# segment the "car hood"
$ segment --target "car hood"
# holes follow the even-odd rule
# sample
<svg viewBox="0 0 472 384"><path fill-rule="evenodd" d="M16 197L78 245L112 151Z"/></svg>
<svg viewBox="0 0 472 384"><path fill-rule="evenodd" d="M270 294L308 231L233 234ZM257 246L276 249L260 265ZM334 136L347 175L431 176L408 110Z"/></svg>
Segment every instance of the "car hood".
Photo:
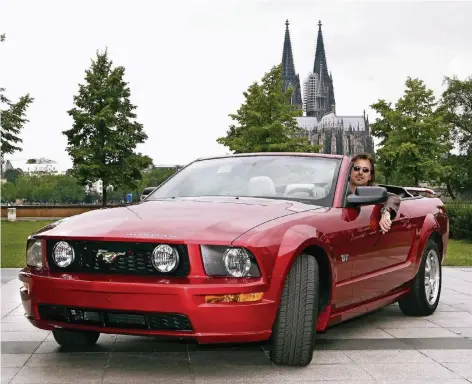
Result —
<svg viewBox="0 0 472 384"><path fill-rule="evenodd" d="M150 201L146 201L133 205L122 207L98 209L74 216L45 227L34 234L46 238L58 238L106 240L146 240L153 239L157 241L166 240L190 243L208 242L219 243L229 243L245 232L261 224L281 217L319 208L319 206L284 200L252 198L181 198Z"/></svg>

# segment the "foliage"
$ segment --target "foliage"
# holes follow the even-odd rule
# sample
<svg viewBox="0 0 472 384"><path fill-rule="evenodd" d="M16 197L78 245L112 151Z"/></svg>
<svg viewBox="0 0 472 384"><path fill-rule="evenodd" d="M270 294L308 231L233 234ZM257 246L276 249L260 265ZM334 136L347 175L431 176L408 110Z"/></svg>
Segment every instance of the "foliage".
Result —
<svg viewBox="0 0 472 384"><path fill-rule="evenodd" d="M456 239L464 239L472 241L472 201L456 201L447 203L446 202L446 206L448 213L450 221L450 237Z"/></svg>
<svg viewBox="0 0 472 384"><path fill-rule="evenodd" d="M372 135L380 139L380 148L377 153L379 169L388 183L396 183L406 185L416 186L422 181L433 183L439 182L451 172L451 168L446 162L447 155L451 148L450 139L450 127L444 120L444 116L438 109L432 90L427 89L422 80L408 77L405 83L406 88L404 94L392 108L392 103L380 99L370 107L381 115L372 126Z"/></svg>
<svg viewBox="0 0 472 384"><path fill-rule="evenodd" d="M29 174L24 174L20 171L14 180L7 181L1 185L1 201L4 202L14 203L17 199L23 200L27 204L35 203L54 204L94 203L99 200L101 200L101 196L94 191L86 192L83 185L69 172L64 175L58 175L45 173ZM124 187L120 189L115 189L108 192L108 202L113 203L123 203L127 193L132 193L134 202L139 201L140 195L144 188L152 186L158 186L176 172L176 168L154 168L143 173L135 188L128 189Z"/></svg>
<svg viewBox="0 0 472 384"><path fill-rule="evenodd" d="M132 189L116 189L112 192L109 192L110 199L114 201L124 201L127 193L132 193L133 197L133 201L139 201L140 196L145 187L157 187L171 176L176 172L176 168L154 168L142 173L142 179L138 182L136 187Z"/></svg>
<svg viewBox="0 0 472 384"><path fill-rule="evenodd" d="M218 143L224 145L236 153L261 152L318 152L320 147L311 145L306 137L302 135L303 131L297 125L295 117L301 115L302 111L294 108L290 103L292 88L283 93L283 84L281 74L282 66L278 65L273 67L262 79L261 85L255 82L243 93L246 100L236 114L228 115L238 122L238 126L231 124L226 136L217 139Z"/></svg>
<svg viewBox="0 0 472 384"><path fill-rule="evenodd" d="M28 107L34 100L29 94L20 97L17 102L10 101L5 95L5 88L0 87L0 104L3 106L0 109L0 117L1 145L0 152L2 157L6 154L11 154L17 151L22 151L22 148L19 146L22 140L19 136L24 124L28 122L26 118L26 111ZM0 36L0 42L5 41L5 33Z"/></svg>
<svg viewBox="0 0 472 384"><path fill-rule="evenodd" d="M446 88L442 95L440 108L445 117L445 121L451 124L452 128L452 138L459 151L459 155L451 155L448 160L453 170L447 179L444 180L447 185L448 191L451 196L455 199L455 193L463 194L472 191L472 76L462 81L455 77L451 78L447 77L445 79Z"/></svg>
<svg viewBox="0 0 472 384"><path fill-rule="evenodd" d="M7 182L2 184L1 191L2 201L9 202L13 202L17 199L23 199L28 203L77 203L82 202L85 198L85 190L72 175L56 175L44 173L45 174L20 174L15 182Z"/></svg>
<svg viewBox="0 0 472 384"><path fill-rule="evenodd" d="M103 194L102 205L106 206L107 196L107 190L110 185L114 188L134 188L141 177L141 171L152 164L152 159L139 153L134 152L137 145L144 142L147 138L142 125L134 120L136 118L135 107L130 101L130 90L127 84L123 79L125 71L124 67L120 66L112 68L113 62L109 60L107 50L102 53L97 52L97 58L93 60L90 68L86 70L85 85L79 85L79 93L74 97L75 107L68 111L74 122L72 128L62 132L67 136L68 142L67 150L73 160L72 174L84 185L89 185L98 180L103 180Z"/></svg>
<svg viewBox="0 0 472 384"><path fill-rule="evenodd" d="M23 172L20 168L15 168L17 169L11 169L7 170L4 172L5 176L5 178L8 182L15 183L15 182L17 179Z"/></svg>
<svg viewBox="0 0 472 384"><path fill-rule="evenodd" d="M447 88L443 93L441 106L444 111L446 121L450 122L453 126L453 134L459 145L460 153L472 156L472 76L463 81L459 80L456 76L452 78L446 77L445 81Z"/></svg>

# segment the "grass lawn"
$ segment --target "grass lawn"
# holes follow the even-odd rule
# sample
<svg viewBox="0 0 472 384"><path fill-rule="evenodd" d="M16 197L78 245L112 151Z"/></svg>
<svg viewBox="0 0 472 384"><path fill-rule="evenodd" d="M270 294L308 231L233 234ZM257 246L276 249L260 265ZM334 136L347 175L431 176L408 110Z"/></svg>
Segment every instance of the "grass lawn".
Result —
<svg viewBox="0 0 472 384"><path fill-rule="evenodd" d="M10 222L3 220L1 222L1 268L9 267L18 268L25 266L25 249L27 237L33 232L51 222L47 220ZM445 265L450 266L472 266L472 241L454 240L450 239Z"/></svg>
<svg viewBox="0 0 472 384"><path fill-rule="evenodd" d="M456 240L450 239L447 253L446 258L444 265L449 266L472 266L472 241L460 240Z"/></svg>
<svg viewBox="0 0 472 384"><path fill-rule="evenodd" d="M37 230L54 221L55 220L22 221L10 222L3 220L1 222L1 268L21 268L25 266L25 250L27 237Z"/></svg>

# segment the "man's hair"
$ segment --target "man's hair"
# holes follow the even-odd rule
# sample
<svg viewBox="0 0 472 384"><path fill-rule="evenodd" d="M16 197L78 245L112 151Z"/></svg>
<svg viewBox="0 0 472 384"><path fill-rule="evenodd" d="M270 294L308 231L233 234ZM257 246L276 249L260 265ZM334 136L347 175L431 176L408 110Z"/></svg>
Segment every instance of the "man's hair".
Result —
<svg viewBox="0 0 472 384"><path fill-rule="evenodd" d="M351 159L352 164L351 166L351 170L354 165L355 161L359 160L360 159L369 161L371 165L371 180L369 180L368 185L373 185L375 181L375 170L374 161L372 155L371 155L367 153L362 153L355 156Z"/></svg>

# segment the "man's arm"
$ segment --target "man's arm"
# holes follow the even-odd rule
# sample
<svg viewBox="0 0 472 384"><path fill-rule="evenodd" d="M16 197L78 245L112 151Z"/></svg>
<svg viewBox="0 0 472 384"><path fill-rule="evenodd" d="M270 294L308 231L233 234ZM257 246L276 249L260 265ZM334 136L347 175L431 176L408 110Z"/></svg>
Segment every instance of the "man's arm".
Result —
<svg viewBox="0 0 472 384"><path fill-rule="evenodd" d="M388 193L388 198L384 205L385 210L386 209L390 212L391 220L394 220L396 217L400 206L401 200L399 196L395 194L391 193Z"/></svg>

